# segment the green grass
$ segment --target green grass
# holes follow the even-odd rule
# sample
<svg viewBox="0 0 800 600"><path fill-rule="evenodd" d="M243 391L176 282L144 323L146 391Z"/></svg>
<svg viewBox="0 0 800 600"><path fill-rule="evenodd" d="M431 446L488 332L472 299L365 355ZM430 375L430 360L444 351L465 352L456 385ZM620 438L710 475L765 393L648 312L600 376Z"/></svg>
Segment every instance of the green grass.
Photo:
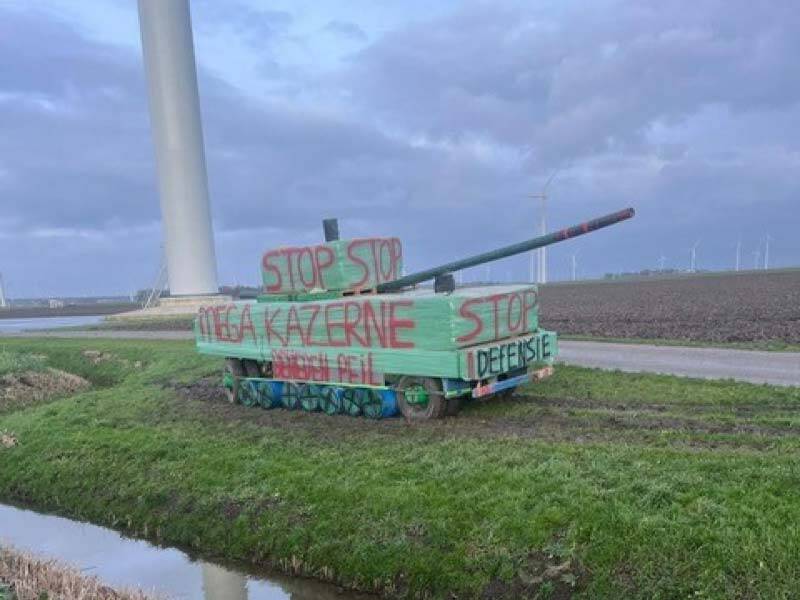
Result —
<svg viewBox="0 0 800 600"><path fill-rule="evenodd" d="M40 371L46 368L46 357L28 353L13 352L0 348L0 377L5 375L25 372L30 371Z"/></svg>
<svg viewBox="0 0 800 600"><path fill-rule="evenodd" d="M121 317L117 315L112 315L104 318L101 322L89 325L80 325L54 328L46 331L58 331L62 332L77 331L193 331L194 316L129 317Z"/></svg>
<svg viewBox="0 0 800 600"><path fill-rule="evenodd" d="M162 331L166 330L187 331L193 331L194 315L176 316L138 317L134 318L128 317L121 317L115 316L107 317L100 323L82 328L93 330L120 330L129 331L133 330L150 331Z"/></svg>
<svg viewBox="0 0 800 600"><path fill-rule="evenodd" d="M218 372L219 361L197 356L187 342L11 340L7 349L48 356L48 361L92 379L98 389L0 417L0 429L14 432L20 443L0 452L0 496L223 558L263 563L360 588L437 597L495 595L545 597L569 594L575 579L584 598L791 598L800 587L800 434L798 389L604 372L562 366L552 380L530 387L513 401L480 403L466 407L457 419L411 427L398 419L379 422L231 407L180 398L166 383ZM80 354L88 346L129 361L94 365ZM567 573L540 582L544 563L552 566L572 562Z"/></svg>

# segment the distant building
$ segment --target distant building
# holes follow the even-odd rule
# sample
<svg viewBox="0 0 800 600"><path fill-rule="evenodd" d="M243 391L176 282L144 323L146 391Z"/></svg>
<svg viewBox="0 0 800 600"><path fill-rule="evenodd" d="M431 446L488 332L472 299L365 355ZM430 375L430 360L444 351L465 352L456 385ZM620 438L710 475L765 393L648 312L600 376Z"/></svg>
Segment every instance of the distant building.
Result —
<svg viewBox="0 0 800 600"><path fill-rule="evenodd" d="M63 300L57 299L49 299L48 304L50 309L62 308L65 306L65 302Z"/></svg>

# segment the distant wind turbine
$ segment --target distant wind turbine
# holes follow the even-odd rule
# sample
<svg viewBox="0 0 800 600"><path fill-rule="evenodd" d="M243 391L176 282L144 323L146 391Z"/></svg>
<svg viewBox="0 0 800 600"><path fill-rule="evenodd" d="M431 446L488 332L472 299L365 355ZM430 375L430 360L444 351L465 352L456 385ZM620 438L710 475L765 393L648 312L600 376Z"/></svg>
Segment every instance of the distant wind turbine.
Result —
<svg viewBox="0 0 800 600"><path fill-rule="evenodd" d="M537 283L547 283L547 247L542 247L535 251L532 251L530 259L530 273L531 279L533 282L534 260L534 253L536 254L538 267L537 270ZM543 187L540 193L531 195L532 198L537 198L541 200L540 231L542 236L547 233L546 204L548 188L561 169L556 169L550 176Z"/></svg>
<svg viewBox="0 0 800 600"><path fill-rule="evenodd" d="M696 251L701 242L699 239L690 249L690 269L689 269L692 273L696 272Z"/></svg>
<svg viewBox="0 0 800 600"><path fill-rule="evenodd" d="M660 271L664 271L666 263L667 257L662 254L659 258L658 260L659 268Z"/></svg>
<svg viewBox="0 0 800 600"><path fill-rule="evenodd" d="M740 271L741 257L741 238L737 241L736 250L735 269L737 272Z"/></svg>
<svg viewBox="0 0 800 600"><path fill-rule="evenodd" d="M572 281L577 281L577 257L579 253L579 249L571 255L571 275Z"/></svg>
<svg viewBox="0 0 800 600"><path fill-rule="evenodd" d="M759 246L753 251L754 263L754 269L758 269L760 265L760 256L761 258L760 243Z"/></svg>
<svg viewBox="0 0 800 600"><path fill-rule="evenodd" d="M769 261L770 243L772 239L771 236L767 233L765 240L764 268L764 270L769 269Z"/></svg>

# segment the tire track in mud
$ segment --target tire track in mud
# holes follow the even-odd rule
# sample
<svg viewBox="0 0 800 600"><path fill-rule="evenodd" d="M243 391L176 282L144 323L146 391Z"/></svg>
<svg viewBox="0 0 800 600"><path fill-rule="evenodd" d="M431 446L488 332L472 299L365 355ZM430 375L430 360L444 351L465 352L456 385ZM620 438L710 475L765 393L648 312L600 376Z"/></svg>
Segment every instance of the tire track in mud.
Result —
<svg viewBox="0 0 800 600"><path fill-rule="evenodd" d="M491 406L481 403L466 406L458 416L426 422L410 423L400 418L376 420L279 409L268 410L232 405L226 401L216 376L210 376L189 384L168 382L163 386L175 392L174 411L220 422L239 423L305 434L322 443L339 442L356 434L393 437L412 436L417 440L433 442L462 437L491 438L516 438L557 442L594 443L618 442L650 444L658 438L664 443L663 434L676 434L680 437L669 442L679 445L708 448L725 447L763 449L783 439L800 438L800 426L781 427L750 422L748 417L769 415L778 406L736 405L734 416L743 419L730 422L702 420L702 415L729 408L713 405L677 405L597 400L539 398L532 396L518 395L509 400L493 400ZM663 413L680 411L688 408L689 417L677 417ZM504 403L505 414L498 414L498 403ZM794 407L779 405L781 409ZM524 412L515 414L520 407Z"/></svg>

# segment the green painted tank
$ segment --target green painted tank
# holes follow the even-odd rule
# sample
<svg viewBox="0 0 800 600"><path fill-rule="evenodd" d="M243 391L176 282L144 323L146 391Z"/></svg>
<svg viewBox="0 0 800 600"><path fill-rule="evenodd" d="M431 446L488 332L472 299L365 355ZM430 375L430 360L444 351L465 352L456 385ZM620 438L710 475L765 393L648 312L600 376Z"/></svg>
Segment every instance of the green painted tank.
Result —
<svg viewBox="0 0 800 600"><path fill-rule="evenodd" d="M225 358L223 382L229 400L247 405L339 413L377 418L401 414L408 419L427 419L456 414L464 399L511 394L518 385L550 375L558 348L556 334L539 328L537 287L533 285L488 285L455 287L452 272L572 238L632 217L634 209L627 209L553 233L406 276L402 276L402 245L397 238L338 239L336 220L325 220L326 242L314 246L288 247L268 251L262 258L263 293L256 300L201 307L195 321L197 351ZM433 287L416 287L433 279Z"/></svg>

